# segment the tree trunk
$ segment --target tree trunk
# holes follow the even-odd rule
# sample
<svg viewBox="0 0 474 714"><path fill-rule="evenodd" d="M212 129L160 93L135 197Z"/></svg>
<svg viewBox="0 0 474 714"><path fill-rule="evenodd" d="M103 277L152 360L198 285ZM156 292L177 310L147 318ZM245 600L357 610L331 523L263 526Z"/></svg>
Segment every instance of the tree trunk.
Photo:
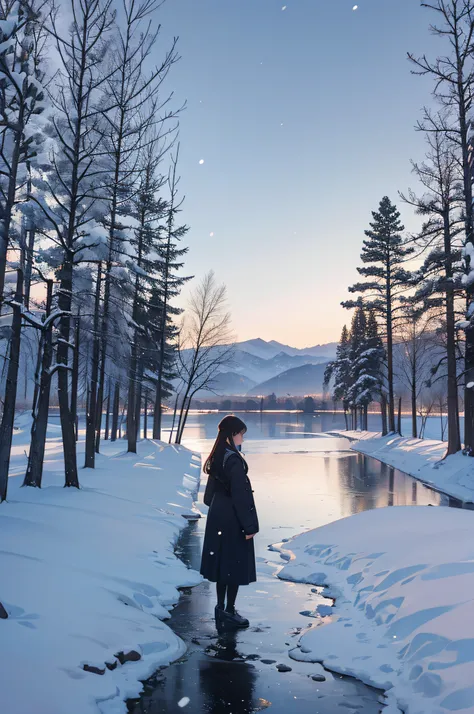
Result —
<svg viewBox="0 0 474 714"><path fill-rule="evenodd" d="M161 440L161 417L162 409L161 411L162 389L162 380L159 375L156 387L153 420L153 439Z"/></svg>
<svg viewBox="0 0 474 714"><path fill-rule="evenodd" d="M390 266L387 262L387 348L388 405L389 419L388 427L390 432L395 432L394 388L393 351L393 335L392 312L392 303Z"/></svg>
<svg viewBox="0 0 474 714"><path fill-rule="evenodd" d="M180 443L182 429L181 427L185 411L187 401L189 393L191 387L188 385L185 392L183 399L181 403L180 411L177 428L177 435L175 443Z"/></svg>
<svg viewBox="0 0 474 714"><path fill-rule="evenodd" d="M109 378L108 391L106 411L105 430L104 439L107 440L109 439L109 423L110 417L111 395L111 383Z"/></svg>
<svg viewBox="0 0 474 714"><path fill-rule="evenodd" d="M74 319L75 327L74 352L73 355L73 367L71 385L71 411L74 424L75 436L76 442L78 441L79 435L78 413L77 408L78 390L79 368L80 331L80 318L79 316Z"/></svg>
<svg viewBox="0 0 474 714"><path fill-rule="evenodd" d="M347 432L349 430L348 417L347 413L347 409L344 406L344 412L345 428Z"/></svg>
<svg viewBox="0 0 474 714"><path fill-rule="evenodd" d="M43 352L40 356L41 365L39 379L39 386L36 400L33 406L33 419L27 469L23 485L41 488L49 409L51 382L50 370L53 356L52 337L52 324L44 332L42 344L38 350ZM51 310L53 282L48 280L47 292L46 317L50 314Z"/></svg>
<svg viewBox="0 0 474 714"><path fill-rule="evenodd" d="M26 309L29 309L30 304L30 295L32 275L33 261L33 254L35 238L35 230L31 228L28 232L28 243L26 247L25 266L25 297L24 302Z"/></svg>
<svg viewBox="0 0 474 714"><path fill-rule="evenodd" d="M143 369L143 360L141 357L138 359L137 374L136 399L135 410L135 421L136 437L139 441L140 437L141 417L142 389Z"/></svg>
<svg viewBox="0 0 474 714"><path fill-rule="evenodd" d="M128 407L127 403L124 403L122 408L122 412L120 417L119 428L119 437L121 440L122 436L122 427L124 420L124 414ZM123 438L126 438L126 432L123 436Z"/></svg>
<svg viewBox="0 0 474 714"><path fill-rule="evenodd" d="M7 499L8 479L15 412L20 353L23 293L23 272L18 269L15 297L15 302L13 309L9 355L3 412L0 428L0 503Z"/></svg>
<svg viewBox="0 0 474 714"><path fill-rule="evenodd" d="M458 413L458 395L456 353L456 339L454 293L452 258L450 219L449 215L450 209L448 204L444 213L444 235L446 286L446 335L447 343L446 347L447 355L447 391L448 435L447 456L458 452L461 448Z"/></svg>
<svg viewBox="0 0 474 714"><path fill-rule="evenodd" d="M382 394L381 397L380 404L381 410L382 432L382 436L386 436L388 432L387 429L387 403L386 398L384 394Z"/></svg>
<svg viewBox="0 0 474 714"><path fill-rule="evenodd" d="M463 209L465 233L465 243L474 246L473 223L473 199L469 139L470 123L467 110L468 94L467 80L464 76L465 66L465 61L457 51L458 97L460 140L462 151L463 183L464 202ZM464 397L465 425L464 444L469 453L473 450L474 444L474 390L466 387ZM466 385L474 380L474 325L465 331L465 379ZM467 301L468 307L474 298L474 292L471 285L467 290Z"/></svg>
<svg viewBox="0 0 474 714"><path fill-rule="evenodd" d="M22 136L24 129L24 114L25 104L22 100L19 105L19 113L18 120L15 124L16 128L11 134L11 140L13 143L13 148L10 162L7 182L8 183L5 200L2 217L0 221L1 225L0 236L0 314L4 298L5 278L8 248L10 237L10 231L13 208L14 209L17 186L17 177L20 160L20 153L22 140ZM1 486L0 488L0 498L1 496Z"/></svg>
<svg viewBox="0 0 474 714"><path fill-rule="evenodd" d="M100 454L100 448L101 434L103 415L104 396L105 374L105 361L102 360L100 370L98 392L97 397L95 431L95 450L96 454Z"/></svg>
<svg viewBox="0 0 474 714"><path fill-rule="evenodd" d="M171 444L175 426L177 411L178 409L179 393L177 393L176 396L174 408L172 424L171 426L169 438L169 444Z"/></svg>
<svg viewBox="0 0 474 714"><path fill-rule="evenodd" d="M65 471L65 486L79 488L76 455L75 426L70 408L69 395L68 362L70 331L70 315L64 315L60 322L60 340L57 347L57 363L64 366L58 368L58 395L63 444ZM61 279L59 295L59 309L70 314L72 301L73 271L72 254L66 254L60 271Z"/></svg>
<svg viewBox="0 0 474 714"><path fill-rule="evenodd" d="M120 393L120 388L118 380L115 384L114 398L113 405L112 427L111 436L111 441L116 441L118 428L119 411Z"/></svg>
<svg viewBox="0 0 474 714"><path fill-rule="evenodd" d="M96 288L94 306L93 337L93 341L91 371L88 405L88 409L86 415L85 468L95 468L95 447L97 415L98 411L97 404L97 395L99 371L100 347L99 332L101 282L101 264L99 263L97 271Z"/></svg>
<svg viewBox="0 0 474 714"><path fill-rule="evenodd" d="M193 393L188 398L187 404L181 421L181 425L178 432L177 438L175 443L181 444L182 439L189 411L193 396Z"/></svg>
<svg viewBox="0 0 474 714"><path fill-rule="evenodd" d="M128 444L127 451L131 453L136 453L136 448L137 442L136 437L137 433L136 426L136 407L135 403L136 399L136 385L137 361L136 334L131 349L131 354L129 376L128 405L127 410L127 434Z"/></svg>
<svg viewBox="0 0 474 714"><path fill-rule="evenodd" d="M144 422L143 437L146 441L147 439L148 425L147 426L148 416L148 391L145 391L144 404Z"/></svg>
<svg viewBox="0 0 474 714"><path fill-rule="evenodd" d="M402 413L402 399L400 396L398 403L398 409L397 428L397 432L401 437L402 435L401 423Z"/></svg>
<svg viewBox="0 0 474 714"><path fill-rule="evenodd" d="M417 399L416 390L412 383L411 396L411 408L412 430L412 437L416 439L418 436L417 413Z"/></svg>

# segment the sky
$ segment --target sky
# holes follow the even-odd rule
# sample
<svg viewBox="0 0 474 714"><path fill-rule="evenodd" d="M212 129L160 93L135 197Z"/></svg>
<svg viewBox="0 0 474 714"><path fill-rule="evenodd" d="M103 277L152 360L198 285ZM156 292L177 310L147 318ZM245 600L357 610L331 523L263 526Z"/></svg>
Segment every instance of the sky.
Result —
<svg viewBox="0 0 474 714"><path fill-rule="evenodd" d="M350 314L339 305L348 296L347 287L358 279L357 270L364 231L384 194L398 204L406 229L414 231L420 222L411 209L399 201L398 192L417 187L409 160L422 160L425 150L424 137L413 129L424 105L431 104L431 81L412 74L406 51L433 57L443 51L441 41L428 32L433 15L416 0L361 0L353 11L354 0L167 0L155 13L163 28L156 52L157 62L173 36L178 36L181 59L172 69L167 82L177 106L187 100L180 122L180 187L185 197L181 219L190 226L185 273L196 277L183 292L178 304L184 308L191 289L212 268L218 282L226 284L233 329L239 341L258 337L301 347L337 340Z"/></svg>

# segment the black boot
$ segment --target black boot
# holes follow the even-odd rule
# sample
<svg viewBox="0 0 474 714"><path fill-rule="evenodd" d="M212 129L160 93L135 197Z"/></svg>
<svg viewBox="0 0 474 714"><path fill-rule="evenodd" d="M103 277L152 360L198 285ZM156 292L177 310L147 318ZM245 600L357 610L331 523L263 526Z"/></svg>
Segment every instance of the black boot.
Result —
<svg viewBox="0 0 474 714"><path fill-rule="evenodd" d="M245 628L249 627L249 620L243 617L233 608L224 611L225 618L225 622L231 624L235 627L241 628Z"/></svg>

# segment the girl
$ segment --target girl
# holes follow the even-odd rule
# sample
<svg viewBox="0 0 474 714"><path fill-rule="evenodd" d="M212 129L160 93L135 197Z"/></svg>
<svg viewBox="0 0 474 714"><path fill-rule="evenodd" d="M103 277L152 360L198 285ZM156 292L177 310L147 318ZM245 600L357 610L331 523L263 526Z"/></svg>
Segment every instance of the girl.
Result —
<svg viewBox="0 0 474 714"><path fill-rule="evenodd" d="M218 626L249 627L249 621L241 616L234 608L239 586L256 581L256 569L253 537L259 532L258 519L248 473L248 466L240 451L247 427L237 416L229 415L220 422L218 436L203 469L209 475L204 497L204 503L209 506L200 572L207 579L217 584L217 604L215 610L216 622Z"/></svg>

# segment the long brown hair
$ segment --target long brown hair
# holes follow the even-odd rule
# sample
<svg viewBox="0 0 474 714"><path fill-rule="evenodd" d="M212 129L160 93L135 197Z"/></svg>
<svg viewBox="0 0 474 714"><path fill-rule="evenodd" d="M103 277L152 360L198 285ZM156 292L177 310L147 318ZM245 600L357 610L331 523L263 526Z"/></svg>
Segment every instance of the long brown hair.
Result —
<svg viewBox="0 0 474 714"><path fill-rule="evenodd" d="M221 420L218 426L218 434L216 440L204 466L204 472L208 474L212 474L217 476L221 474L223 467L223 463L225 450L229 448L239 454L234 442L233 437L238 434L247 432L247 427L241 419L234 415L228 415Z"/></svg>

